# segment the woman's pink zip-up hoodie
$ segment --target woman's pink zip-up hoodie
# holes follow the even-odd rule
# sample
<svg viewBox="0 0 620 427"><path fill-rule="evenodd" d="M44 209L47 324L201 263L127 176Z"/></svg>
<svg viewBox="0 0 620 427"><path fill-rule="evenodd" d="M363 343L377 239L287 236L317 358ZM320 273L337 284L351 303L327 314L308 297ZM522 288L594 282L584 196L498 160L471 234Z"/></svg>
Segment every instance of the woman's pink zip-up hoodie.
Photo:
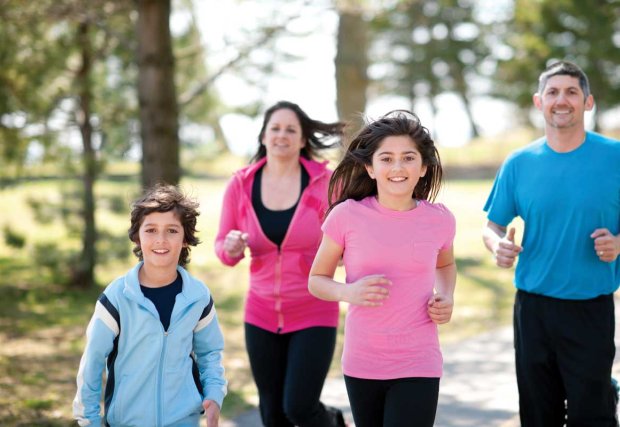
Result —
<svg viewBox="0 0 620 427"><path fill-rule="evenodd" d="M251 254L250 273L250 285L245 308L245 322L275 333L286 333L317 326L337 327L338 323L338 303L319 300L308 292L309 271L322 238L321 226L327 206L327 191L331 171L326 168L326 162L321 163L300 157L300 162L310 175L309 183L302 194L289 227L280 248L265 236L252 205L251 192L256 171L266 163L266 157L236 172L226 188L223 202L219 228L215 243L216 254L225 265L235 266L245 255L232 258L225 253L223 246L227 233L233 229L248 233L248 246Z"/></svg>

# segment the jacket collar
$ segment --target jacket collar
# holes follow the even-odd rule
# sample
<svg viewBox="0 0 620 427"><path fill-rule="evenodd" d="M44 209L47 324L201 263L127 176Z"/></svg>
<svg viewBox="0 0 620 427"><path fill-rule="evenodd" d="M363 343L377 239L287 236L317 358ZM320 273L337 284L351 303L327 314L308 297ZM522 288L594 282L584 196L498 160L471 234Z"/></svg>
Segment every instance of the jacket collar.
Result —
<svg viewBox="0 0 620 427"><path fill-rule="evenodd" d="M180 274L183 282L182 291L177 297L177 305L182 306L188 305L205 296L208 292L205 286L191 277L187 271L182 267L177 264L177 270ZM140 288L139 278L138 273L144 262L141 261L129 271L125 277L125 286L123 292L126 297L141 305L145 305L146 298ZM196 284L201 285L196 287Z"/></svg>
<svg viewBox="0 0 620 427"><path fill-rule="evenodd" d="M320 162L308 159L300 155L299 160L308 173L311 181L316 179L327 173L327 167L328 161L326 160ZM254 163L240 170L235 174L243 181L249 179L254 176L259 169L263 167L268 158L264 157Z"/></svg>

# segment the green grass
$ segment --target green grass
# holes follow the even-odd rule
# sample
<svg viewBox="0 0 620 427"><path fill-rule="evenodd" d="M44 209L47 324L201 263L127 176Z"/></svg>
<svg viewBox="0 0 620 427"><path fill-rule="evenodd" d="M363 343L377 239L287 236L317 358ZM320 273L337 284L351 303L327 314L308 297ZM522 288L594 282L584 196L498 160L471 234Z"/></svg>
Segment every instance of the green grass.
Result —
<svg viewBox="0 0 620 427"><path fill-rule="evenodd" d="M23 247L9 245L0 235L0 398L0 425L71 425L71 403L75 390L75 376L84 343L84 332L96 299L104 286L135 263L126 235L129 207L138 190L136 170L128 165L117 165L111 169L125 177L102 178L96 186L98 207L97 224L102 237L97 245L103 261L96 270L99 287L85 291L74 290L62 283L66 255L79 249L79 233L67 231L67 224L74 226L77 217L73 219L63 211L64 202L71 204L76 182L64 180L26 180L0 191L0 204L5 207L0 214L0 231L9 228L13 236L23 237ZM480 231L486 220L482 208L491 185L489 180L464 179L447 181L438 200L448 206L458 219L455 249L459 271L453 321L440 328L442 342L456 341L509 322L513 291L511 270L497 269L482 244ZM200 201L199 236L204 243L193 249L190 270L208 284L216 299L218 314L226 340L224 359L230 390L224 406L223 417L232 417L256 403L255 390L249 369L243 338L243 308L248 276L248 263L246 259L234 268L224 267L214 255L213 242L219 220L221 200L227 177L238 164L220 167L215 175L223 178L207 179L197 171L182 181L182 187ZM339 361L342 341L341 335L330 375L340 376ZM30 206L38 206L36 213Z"/></svg>

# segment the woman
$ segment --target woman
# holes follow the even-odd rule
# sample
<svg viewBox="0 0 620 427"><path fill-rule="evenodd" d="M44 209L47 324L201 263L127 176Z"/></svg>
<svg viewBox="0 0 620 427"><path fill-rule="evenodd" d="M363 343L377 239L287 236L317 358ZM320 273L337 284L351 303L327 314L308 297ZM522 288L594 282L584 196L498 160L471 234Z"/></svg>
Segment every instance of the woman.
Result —
<svg viewBox="0 0 620 427"><path fill-rule="evenodd" d="M231 180L225 192L219 229L215 245L217 255L224 264L233 266L243 259L246 246L251 250L250 286L245 309L245 339L252 371L258 389L262 422L269 427L291 426L310 427L344 426L344 420L341 411L324 406L319 399L334 351L338 318L338 303L322 301L309 294L307 287L308 274L321 238L320 226L327 206L327 189L331 173L324 164L312 159L317 151L331 147L330 139L342 137L342 123L325 123L311 119L298 105L284 100L267 109L258 139L259 148L250 165L237 172Z"/></svg>

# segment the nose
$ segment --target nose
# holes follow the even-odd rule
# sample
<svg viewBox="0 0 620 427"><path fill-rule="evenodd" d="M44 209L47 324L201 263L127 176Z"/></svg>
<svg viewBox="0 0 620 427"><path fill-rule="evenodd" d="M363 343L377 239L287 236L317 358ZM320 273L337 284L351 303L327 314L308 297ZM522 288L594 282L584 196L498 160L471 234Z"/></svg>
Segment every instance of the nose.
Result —
<svg viewBox="0 0 620 427"><path fill-rule="evenodd" d="M392 162L392 169L395 170L401 169L403 166L403 161L399 159L397 159Z"/></svg>
<svg viewBox="0 0 620 427"><path fill-rule="evenodd" d="M561 103L566 102L566 94L562 91L560 91L556 99L556 103Z"/></svg>

